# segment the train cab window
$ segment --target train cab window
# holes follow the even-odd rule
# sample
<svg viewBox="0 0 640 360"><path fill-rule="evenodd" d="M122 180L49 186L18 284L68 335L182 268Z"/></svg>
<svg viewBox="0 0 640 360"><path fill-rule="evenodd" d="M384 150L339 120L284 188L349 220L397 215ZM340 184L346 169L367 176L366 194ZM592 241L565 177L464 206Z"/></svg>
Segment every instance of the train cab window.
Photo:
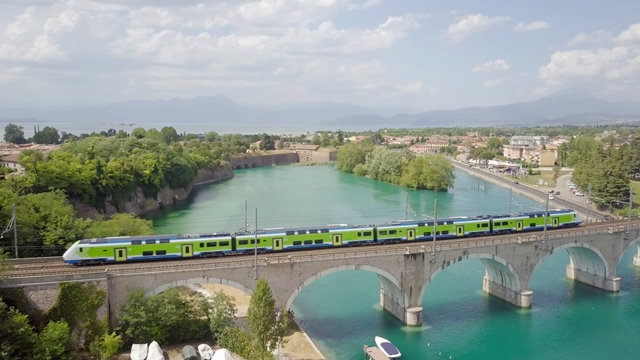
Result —
<svg viewBox="0 0 640 360"><path fill-rule="evenodd" d="M395 230L389 230L389 234L392 235L392 234L396 234L398 232Z"/></svg>
<svg viewBox="0 0 640 360"><path fill-rule="evenodd" d="M156 242L156 240L154 239L149 239L144 241L146 242L144 243L149 244L155 244Z"/></svg>
<svg viewBox="0 0 640 360"><path fill-rule="evenodd" d="M380 230L379 233L379 235L387 235L387 231L385 230Z"/></svg>
<svg viewBox="0 0 640 360"><path fill-rule="evenodd" d="M143 251L142 255L145 256L153 256L153 251Z"/></svg>
<svg viewBox="0 0 640 360"><path fill-rule="evenodd" d="M309 234L314 234L318 233L318 230L316 229L311 229L310 231L309 229Z"/></svg>
<svg viewBox="0 0 640 360"><path fill-rule="evenodd" d="M424 231L423 236L430 236L433 234L430 232L425 232Z"/></svg>
<svg viewBox="0 0 640 360"><path fill-rule="evenodd" d="M169 243L170 241L170 239L166 238L162 238L164 239L160 239L159 242L160 244Z"/></svg>
<svg viewBox="0 0 640 360"><path fill-rule="evenodd" d="M329 233L329 229L321 229L321 233Z"/></svg>
<svg viewBox="0 0 640 360"><path fill-rule="evenodd" d="M371 236L372 234L372 232L364 232L364 236Z"/></svg>
<svg viewBox="0 0 640 360"><path fill-rule="evenodd" d="M131 245L140 245L142 244L142 240L132 240L131 243Z"/></svg>
<svg viewBox="0 0 640 360"><path fill-rule="evenodd" d="M207 247L216 247L216 242L208 242L206 243Z"/></svg>
<svg viewBox="0 0 640 360"><path fill-rule="evenodd" d="M300 234L305 234L308 232L305 230L298 230L297 233Z"/></svg>
<svg viewBox="0 0 640 360"><path fill-rule="evenodd" d="M248 240L239 240L238 243L238 245L246 245L248 244Z"/></svg>
<svg viewBox="0 0 640 360"><path fill-rule="evenodd" d="M158 250L157 252L156 250L156 255L166 255L166 250Z"/></svg>
<svg viewBox="0 0 640 360"><path fill-rule="evenodd" d="M204 243L201 243L199 244L200 248L204 248Z"/></svg>
<svg viewBox="0 0 640 360"><path fill-rule="evenodd" d="M488 227L488 224L487 223L483 223L482 226L484 228Z"/></svg>
<svg viewBox="0 0 640 360"><path fill-rule="evenodd" d="M313 240L305 240L304 243L305 245L309 245L313 244Z"/></svg>
<svg viewBox="0 0 640 360"><path fill-rule="evenodd" d="M302 245L302 242L300 241L294 241L293 244L294 246L298 246Z"/></svg>
<svg viewBox="0 0 640 360"><path fill-rule="evenodd" d="M322 239L318 239L313 242L316 244L323 244L323 240Z"/></svg>
<svg viewBox="0 0 640 360"><path fill-rule="evenodd" d="M446 235L450 233L448 232L450 231L446 230L441 232L443 233L441 234Z"/></svg>
<svg viewBox="0 0 640 360"><path fill-rule="evenodd" d="M79 252L83 252L83 248L81 246L79 249Z"/></svg>
<svg viewBox="0 0 640 360"><path fill-rule="evenodd" d="M227 241L221 241L219 244L219 246L229 246L229 242Z"/></svg>
<svg viewBox="0 0 640 360"><path fill-rule="evenodd" d="M286 231L286 235L294 235L295 233L295 231Z"/></svg>
<svg viewBox="0 0 640 360"><path fill-rule="evenodd" d="M422 227L425 226L425 223L421 222L418 222L417 225L418 227Z"/></svg>

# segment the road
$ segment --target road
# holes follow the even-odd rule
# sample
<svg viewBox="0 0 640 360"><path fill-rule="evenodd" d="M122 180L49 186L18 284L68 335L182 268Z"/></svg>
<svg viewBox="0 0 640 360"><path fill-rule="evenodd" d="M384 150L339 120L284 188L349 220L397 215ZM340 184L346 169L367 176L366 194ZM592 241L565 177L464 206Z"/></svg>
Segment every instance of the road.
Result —
<svg viewBox="0 0 640 360"><path fill-rule="evenodd" d="M492 182L502 187L506 188L525 196L535 199L544 204L548 196L548 189L540 190L524 184L516 184L513 180L504 178L494 173L478 168L469 168L466 164L456 161L452 161L453 165L457 168L461 170L475 175L479 173L483 176L487 178ZM550 201L551 205L557 205L563 208L571 208L576 210L587 217L585 220L603 220L605 214L597 211L593 209L584 201L568 198L565 194L569 194L566 185L566 181L569 175L566 175L566 179L562 180L565 176L558 178L557 190L561 192L561 195Z"/></svg>

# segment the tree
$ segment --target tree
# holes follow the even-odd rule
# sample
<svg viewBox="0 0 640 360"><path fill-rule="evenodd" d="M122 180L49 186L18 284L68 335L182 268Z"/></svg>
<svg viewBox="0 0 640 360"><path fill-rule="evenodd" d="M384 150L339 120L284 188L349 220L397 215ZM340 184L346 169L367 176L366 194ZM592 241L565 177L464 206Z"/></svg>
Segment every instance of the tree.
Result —
<svg viewBox="0 0 640 360"><path fill-rule="evenodd" d="M260 349L267 350L275 349L282 340L284 336L282 329L289 321L287 314L283 309L277 315L275 305L275 301L268 283L261 277L257 282L250 303L247 314L247 325L252 336L257 341L257 345Z"/></svg>
<svg viewBox="0 0 640 360"><path fill-rule="evenodd" d="M149 235L153 234L153 221L141 219L136 214L120 213L107 220L94 220L84 234L83 238L99 238L117 236L128 236Z"/></svg>
<svg viewBox="0 0 640 360"><path fill-rule="evenodd" d="M33 142L40 144L60 144L60 136L58 130L52 127L46 126L43 130L38 132L34 134L33 138Z"/></svg>
<svg viewBox="0 0 640 360"><path fill-rule="evenodd" d="M0 280L3 279L4 275L11 271L12 267L10 263L7 261L8 257L6 253L4 253L0 248Z"/></svg>
<svg viewBox="0 0 640 360"><path fill-rule="evenodd" d="M336 166L335 165L336 170L342 171L344 172L353 173L355 168L359 164L364 164L366 158L366 154L364 149L360 146L358 144L349 142L343 146L338 150Z"/></svg>
<svg viewBox="0 0 640 360"><path fill-rule="evenodd" d="M140 139L144 138L146 134L146 130L144 128L140 127L133 129L132 133L131 131L131 136L136 138Z"/></svg>
<svg viewBox="0 0 640 360"><path fill-rule="evenodd" d="M344 143L344 133L340 130L338 130L337 135L338 144L341 145L345 144Z"/></svg>
<svg viewBox="0 0 640 360"><path fill-rule="evenodd" d="M198 135L191 133L189 133L185 135L184 138L185 141L198 140L200 139Z"/></svg>
<svg viewBox="0 0 640 360"><path fill-rule="evenodd" d="M8 143L18 144L22 144L26 142L24 135L24 127L10 123L5 126L4 133L4 141Z"/></svg>
<svg viewBox="0 0 640 360"><path fill-rule="evenodd" d="M312 138L311 143L314 145L321 145L321 138L319 134L317 133L315 133Z"/></svg>
<svg viewBox="0 0 640 360"><path fill-rule="evenodd" d="M107 360L112 358L118 351L122 344L122 340L120 335L118 335L114 332L110 333L107 333L97 338L91 343L90 347L90 351L93 355L98 356L100 360Z"/></svg>
<svg viewBox="0 0 640 360"><path fill-rule="evenodd" d="M163 127L160 131L160 133L164 142L168 145L179 140L181 138L180 137L174 127Z"/></svg>
<svg viewBox="0 0 640 360"><path fill-rule="evenodd" d="M227 295L224 292L220 291L215 293L211 299L203 299L211 304L209 314L211 332L216 338L227 328L233 326L236 319L236 312L237 310L233 298Z"/></svg>
<svg viewBox="0 0 640 360"><path fill-rule="evenodd" d="M453 166L443 155L426 155L417 158L408 165L402 175L402 185L416 189L445 190L453 186L454 178Z"/></svg>
<svg viewBox="0 0 640 360"><path fill-rule="evenodd" d="M210 143L219 141L221 139L219 134L217 132L213 131L212 131L205 134L205 141Z"/></svg>
<svg viewBox="0 0 640 360"><path fill-rule="evenodd" d="M35 334L32 326L29 324L27 315L21 313L14 308L10 308L0 299L0 359L29 359L33 355L33 351L35 340Z"/></svg>
<svg viewBox="0 0 640 360"><path fill-rule="evenodd" d="M265 133L263 133L261 137L260 148L262 150L275 150L275 142L272 136Z"/></svg>
<svg viewBox="0 0 640 360"><path fill-rule="evenodd" d="M66 322L62 321L50 321L38 336L37 346L39 355L38 358L49 360L66 360L73 357L72 350L72 341L70 328Z"/></svg>

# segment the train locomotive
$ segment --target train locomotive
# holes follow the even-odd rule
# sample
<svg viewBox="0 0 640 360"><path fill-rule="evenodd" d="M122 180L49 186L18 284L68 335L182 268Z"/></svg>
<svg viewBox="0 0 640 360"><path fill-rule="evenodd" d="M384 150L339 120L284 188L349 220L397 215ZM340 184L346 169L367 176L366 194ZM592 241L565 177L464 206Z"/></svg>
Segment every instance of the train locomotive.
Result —
<svg viewBox="0 0 640 360"><path fill-rule="evenodd" d="M238 232L233 234L228 232L215 233L134 236L86 239L75 242L63 255L63 260L68 264L83 265L200 257L213 257L244 254L265 253L298 250L320 249L336 247L426 241L434 239L434 228L436 241L452 239L502 234L541 231L545 228L544 211L513 214L477 216L473 217L454 217L438 219L435 225L433 220L401 220L378 225L358 225L336 224L317 227L275 228L259 230L255 233ZM565 228L579 226L582 221L579 213L572 209L549 209L546 220L547 229Z"/></svg>

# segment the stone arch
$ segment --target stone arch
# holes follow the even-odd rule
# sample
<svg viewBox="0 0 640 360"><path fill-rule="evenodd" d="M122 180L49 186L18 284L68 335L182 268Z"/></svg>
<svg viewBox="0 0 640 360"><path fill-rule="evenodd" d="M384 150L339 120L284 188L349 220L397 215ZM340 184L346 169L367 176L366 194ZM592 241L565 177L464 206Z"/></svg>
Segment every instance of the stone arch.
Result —
<svg viewBox="0 0 640 360"><path fill-rule="evenodd" d="M526 286L529 290L533 275L539 266L543 263L545 259L552 255L556 251L566 249L569 254L571 264L573 268L588 272L595 275L602 276L606 279L609 275L609 267L606 259L598 249L586 243L568 243L555 248L551 251L547 253L536 263L528 277Z"/></svg>
<svg viewBox="0 0 640 360"><path fill-rule="evenodd" d="M253 165L251 166L252 168L256 167L256 163L255 162L251 164Z"/></svg>
<svg viewBox="0 0 640 360"><path fill-rule="evenodd" d="M244 168L248 168L249 166L250 165L246 164L245 163Z"/></svg>
<svg viewBox="0 0 640 360"><path fill-rule="evenodd" d="M619 264L624 254L630 249L634 246L638 246L638 249L636 250L636 254L640 255L640 237L636 237L634 240L630 241L630 243L624 247L623 251L620 254L618 258L616 263L616 267L620 265ZM632 236L638 233L631 231L630 234Z"/></svg>
<svg viewBox="0 0 640 360"><path fill-rule="evenodd" d="M165 291L169 289L190 284L208 283L226 285L238 289L251 296L253 291L245 286L239 283L229 280L217 278L207 277L203 277L187 279L188 280L180 280L165 284L150 291L144 295L147 296L156 295Z"/></svg>
<svg viewBox="0 0 640 360"><path fill-rule="evenodd" d="M465 260L478 258L483 264L485 268L485 275L492 281L505 287L515 291L520 291L521 289L520 279L514 267L507 261L495 255L480 253L482 254L468 254L463 257L459 257L445 262L445 264L433 272L430 276L418 300L418 304L422 304L423 297L427 287L437 274L443 270L454 264Z"/></svg>
<svg viewBox="0 0 640 360"><path fill-rule="evenodd" d="M236 169L240 169L243 167L241 165L237 165L236 168Z"/></svg>
<svg viewBox="0 0 640 360"><path fill-rule="evenodd" d="M333 267L320 272L313 275L296 288L289 297L286 304L286 308L290 308L290 307L294 300L300 292L314 281L320 278L337 272L351 270L361 270L373 272L377 274L380 280L382 288L386 291L388 291L406 307L408 299L405 298L401 290L400 282L391 274L381 269L367 265L341 265L343 266Z"/></svg>

